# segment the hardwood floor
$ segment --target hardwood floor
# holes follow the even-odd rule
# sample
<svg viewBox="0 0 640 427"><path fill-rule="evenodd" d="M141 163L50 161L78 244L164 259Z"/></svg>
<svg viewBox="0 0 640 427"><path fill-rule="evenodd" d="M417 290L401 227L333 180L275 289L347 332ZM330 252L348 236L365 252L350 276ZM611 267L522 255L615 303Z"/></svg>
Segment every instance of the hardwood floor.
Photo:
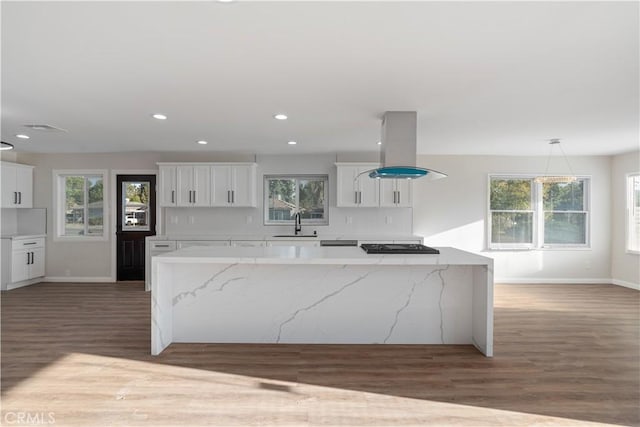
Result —
<svg viewBox="0 0 640 427"><path fill-rule="evenodd" d="M2 293L1 344L2 425L56 424L61 426L146 425L159 426L340 425L393 426L460 425L464 426L587 425L594 423L640 425L640 292L611 285L497 285L495 293L495 358L486 358L471 346L333 345L242 345L174 344L159 357L150 356L150 297L141 284L79 284L45 283Z"/></svg>

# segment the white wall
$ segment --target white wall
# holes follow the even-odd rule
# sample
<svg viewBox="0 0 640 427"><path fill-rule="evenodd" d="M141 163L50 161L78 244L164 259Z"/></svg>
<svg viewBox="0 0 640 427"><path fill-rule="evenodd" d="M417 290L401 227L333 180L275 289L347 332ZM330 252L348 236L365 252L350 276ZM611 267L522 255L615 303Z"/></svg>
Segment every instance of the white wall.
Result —
<svg viewBox="0 0 640 427"><path fill-rule="evenodd" d="M495 261L494 267L496 280L506 282L610 282L611 276L610 247L611 189L611 157L573 157L569 158L574 174L591 176L591 249L567 250L495 251L487 250L486 228L488 179L489 174L543 173L547 157L458 156L419 156L419 165L447 173L449 178L435 181L424 181L418 180L414 182L414 234L423 236L426 244L432 246L452 246L492 257Z"/></svg>
<svg viewBox="0 0 640 427"><path fill-rule="evenodd" d="M640 150L635 152L618 155L613 157L611 177L612 181L612 212L611 235L612 242L611 255L612 277L615 283L640 289L640 255L626 252L626 175L629 173L636 173L640 172Z"/></svg>

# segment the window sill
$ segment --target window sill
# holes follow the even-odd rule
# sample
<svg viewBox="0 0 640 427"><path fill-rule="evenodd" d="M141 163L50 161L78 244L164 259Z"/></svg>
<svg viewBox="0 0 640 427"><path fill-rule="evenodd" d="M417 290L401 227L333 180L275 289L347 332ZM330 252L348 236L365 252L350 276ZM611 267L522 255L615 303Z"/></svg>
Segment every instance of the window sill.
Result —
<svg viewBox="0 0 640 427"><path fill-rule="evenodd" d="M86 236L80 237L58 236L54 236L53 239L54 242L75 242L79 243L98 242L107 242L109 239L105 236L100 236L90 237Z"/></svg>

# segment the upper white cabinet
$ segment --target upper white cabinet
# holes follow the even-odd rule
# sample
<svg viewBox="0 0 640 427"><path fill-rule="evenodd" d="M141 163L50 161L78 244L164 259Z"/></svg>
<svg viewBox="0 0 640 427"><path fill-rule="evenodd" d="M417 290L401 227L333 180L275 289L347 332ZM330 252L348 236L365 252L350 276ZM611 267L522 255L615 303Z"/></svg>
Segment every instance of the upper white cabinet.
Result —
<svg viewBox="0 0 640 427"><path fill-rule="evenodd" d="M212 187L211 206L256 207L256 165L252 163L250 164L218 164L211 166L211 177Z"/></svg>
<svg viewBox="0 0 640 427"><path fill-rule="evenodd" d="M159 205L163 207L180 206L202 207L213 206L256 207L256 163L159 163Z"/></svg>
<svg viewBox="0 0 640 427"><path fill-rule="evenodd" d="M33 166L19 164L7 162L0 162L1 180L1 207L6 208L33 208Z"/></svg>
<svg viewBox="0 0 640 427"><path fill-rule="evenodd" d="M182 165L176 167L177 206L191 206L195 207L204 206L210 206L211 196L211 183L210 170L209 166L196 165L198 166Z"/></svg>
<svg viewBox="0 0 640 427"><path fill-rule="evenodd" d="M412 207L412 181L407 179L380 179L380 207Z"/></svg>
<svg viewBox="0 0 640 427"><path fill-rule="evenodd" d="M159 206L177 206L177 197L176 174L176 166L161 166L159 168L159 174L158 197Z"/></svg>
<svg viewBox="0 0 640 427"><path fill-rule="evenodd" d="M372 179L366 174L361 173L379 167L377 163L336 163L337 171L337 207L379 207L379 184L377 179Z"/></svg>

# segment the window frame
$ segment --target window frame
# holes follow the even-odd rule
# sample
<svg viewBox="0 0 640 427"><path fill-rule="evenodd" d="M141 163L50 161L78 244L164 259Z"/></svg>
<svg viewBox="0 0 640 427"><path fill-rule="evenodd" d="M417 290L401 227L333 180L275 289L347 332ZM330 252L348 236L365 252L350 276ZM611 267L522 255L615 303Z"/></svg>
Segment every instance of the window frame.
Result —
<svg viewBox="0 0 640 427"><path fill-rule="evenodd" d="M591 199L592 177L588 175L576 175L577 179L583 182L584 199L583 204L584 211L548 211L550 212L585 213L585 243L544 243L545 220L544 216L545 212L543 199L544 195L542 183L535 182L535 178L540 174L488 174L487 183L486 246L488 250L580 250L591 249ZM491 206L491 180L496 179L522 179L531 181L532 189L532 201L533 217L532 222L533 230L532 243L492 243L492 212L501 212L505 210L492 211Z"/></svg>
<svg viewBox="0 0 640 427"><path fill-rule="evenodd" d="M263 222L265 226L272 226L293 225L294 220L269 220L269 181L276 179L295 179L296 183L296 188L299 189L299 180L319 179L323 181L324 193L324 203L323 201L324 217L320 220L316 220L308 218L301 218L301 225L314 225L318 226L325 225L329 225L329 178L328 174L271 174L263 176ZM299 210L299 191L296 191L296 209Z"/></svg>
<svg viewBox="0 0 640 427"><path fill-rule="evenodd" d="M82 170L74 169L52 170L53 180L53 226L54 230L53 237L53 241L76 242L88 242L109 241L109 219L110 215L109 204L109 190L108 171L101 169ZM86 180L88 176L97 176L101 177L103 186L103 231L101 235L84 235L72 236L64 234L66 214L65 210L66 202L66 192L65 179L68 177L76 177L81 176ZM85 215L85 220L88 220L88 215Z"/></svg>
<svg viewBox="0 0 640 427"><path fill-rule="evenodd" d="M626 173L625 180L626 207L625 212L625 252L631 254L640 254L640 242L638 242L638 248L631 248L631 232L633 220L634 192L633 179L636 178L640 179L640 172Z"/></svg>

